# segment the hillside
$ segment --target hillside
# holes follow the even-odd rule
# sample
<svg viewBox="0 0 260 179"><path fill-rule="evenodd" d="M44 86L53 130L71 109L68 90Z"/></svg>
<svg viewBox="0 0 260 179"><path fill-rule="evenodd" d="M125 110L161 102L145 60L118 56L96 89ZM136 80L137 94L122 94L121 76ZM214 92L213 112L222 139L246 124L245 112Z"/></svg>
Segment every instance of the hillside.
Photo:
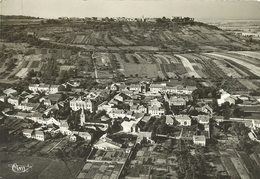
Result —
<svg viewBox="0 0 260 179"><path fill-rule="evenodd" d="M162 19L151 22L100 21L92 20L48 20L19 18L19 19L6 18L2 23L1 29L0 56L0 83L13 83L25 78L26 82L42 82L56 84L64 83L69 79L81 81L84 87L89 88L97 83L107 83L118 81L138 82L145 79L158 81L165 80L179 80L193 78L207 85L218 83L224 87L230 87L234 90L258 90L260 86L260 57L259 46L253 41L246 37L235 36L213 26L198 22L174 22ZM229 79L225 83L224 79Z"/></svg>
<svg viewBox="0 0 260 179"><path fill-rule="evenodd" d="M155 22L143 22L139 21L135 22L96 21L72 20L45 20L17 19L8 19L2 22L1 30L2 38L4 38L11 42L18 41L28 42L27 35L28 32L33 32L38 39L51 42L57 45L67 45L83 47L87 50L98 51L160 51L183 52L188 52L192 51L199 52L204 52L224 50L246 50L259 49L259 46L254 46L250 45L246 38L243 39L234 35L234 34L223 31L214 26L212 26L199 22L188 22L178 23L167 20L160 19ZM10 26L12 26L12 30L10 30Z"/></svg>

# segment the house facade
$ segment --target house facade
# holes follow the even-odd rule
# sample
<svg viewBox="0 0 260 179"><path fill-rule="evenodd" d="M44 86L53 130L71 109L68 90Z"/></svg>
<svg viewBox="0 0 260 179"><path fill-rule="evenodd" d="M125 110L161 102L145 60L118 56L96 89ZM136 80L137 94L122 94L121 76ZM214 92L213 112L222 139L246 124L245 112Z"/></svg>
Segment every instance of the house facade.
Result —
<svg viewBox="0 0 260 179"><path fill-rule="evenodd" d="M176 115L175 118L176 121L180 123L178 124L181 126L191 126L191 118L189 116L185 115Z"/></svg>
<svg viewBox="0 0 260 179"><path fill-rule="evenodd" d="M73 98L70 102L70 107L73 111L77 111L81 109L88 110L90 110L90 112L93 112L93 105L91 100L89 99L82 99L80 96L79 98L75 99L77 98Z"/></svg>
<svg viewBox="0 0 260 179"><path fill-rule="evenodd" d="M206 146L206 137L203 135L194 135L193 138L193 143L196 145L200 145L204 147Z"/></svg>

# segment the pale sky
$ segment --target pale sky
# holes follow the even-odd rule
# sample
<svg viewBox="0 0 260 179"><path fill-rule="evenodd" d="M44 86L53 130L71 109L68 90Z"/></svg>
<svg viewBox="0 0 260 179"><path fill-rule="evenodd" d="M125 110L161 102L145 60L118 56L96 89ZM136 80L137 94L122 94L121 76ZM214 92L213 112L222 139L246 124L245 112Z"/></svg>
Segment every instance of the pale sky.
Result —
<svg viewBox="0 0 260 179"><path fill-rule="evenodd" d="M197 18L230 19L260 19L260 2L256 0L0 0L0 13L4 15L25 15L48 18L57 18L62 16L71 17L122 17L120 16L129 17L147 17L156 17L187 16Z"/></svg>

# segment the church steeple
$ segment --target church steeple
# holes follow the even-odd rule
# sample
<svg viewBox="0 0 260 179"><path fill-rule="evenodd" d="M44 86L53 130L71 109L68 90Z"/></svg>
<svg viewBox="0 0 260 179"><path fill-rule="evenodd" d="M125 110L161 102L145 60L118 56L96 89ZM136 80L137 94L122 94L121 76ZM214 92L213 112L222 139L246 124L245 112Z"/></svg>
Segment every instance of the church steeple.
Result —
<svg viewBox="0 0 260 179"><path fill-rule="evenodd" d="M85 122L85 117L84 110L83 108L80 116L80 125L83 126Z"/></svg>

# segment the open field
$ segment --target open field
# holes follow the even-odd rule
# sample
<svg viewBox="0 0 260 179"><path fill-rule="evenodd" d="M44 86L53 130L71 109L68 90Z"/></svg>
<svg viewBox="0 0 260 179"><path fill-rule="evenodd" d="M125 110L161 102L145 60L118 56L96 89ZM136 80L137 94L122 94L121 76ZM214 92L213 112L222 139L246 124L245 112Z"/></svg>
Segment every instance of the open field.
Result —
<svg viewBox="0 0 260 179"><path fill-rule="evenodd" d="M230 60L238 64L243 66L249 70L251 72L257 76L260 77L260 67L258 67L254 65L238 59L231 57L221 54L214 53L210 53L209 55L217 57L219 57Z"/></svg>
<svg viewBox="0 0 260 179"><path fill-rule="evenodd" d="M20 78L25 78L28 72L28 68L22 68L18 73L17 72L15 76L19 77Z"/></svg>
<svg viewBox="0 0 260 179"><path fill-rule="evenodd" d="M133 75L131 76L136 76L137 73L138 77L145 77L152 78L156 78L158 75L157 70L158 72L156 65L154 64L125 64L125 68L124 70L125 76L129 77L129 76Z"/></svg>
<svg viewBox="0 0 260 179"><path fill-rule="evenodd" d="M250 177L247 172L245 168L244 168L242 163L240 162L239 158L235 158L233 157L231 158L230 158L236 169L242 179L250 179Z"/></svg>
<svg viewBox="0 0 260 179"><path fill-rule="evenodd" d="M260 60L260 52L259 51L255 52L257 51L235 51L230 53L234 53L249 57Z"/></svg>
<svg viewBox="0 0 260 179"><path fill-rule="evenodd" d="M120 71L127 77L142 77L155 78L159 77L162 79L172 79L185 76L190 77L210 79L213 78L225 78L230 77L240 79L241 84L250 90L258 89L259 85L253 83L247 80L242 80L251 77L257 79L260 77L260 66L260 60L251 61L252 58L228 53L191 53L187 54L159 53L150 54L145 52L125 53L109 53L95 52L95 62L99 70L111 69ZM53 51L51 57L46 54L30 55L20 59L17 63L17 66L7 75L2 74L0 75L6 78L13 75L22 78L26 77L27 72L33 69L37 71L44 70L46 65L43 59L54 58L63 59L60 68L66 61L66 59L70 57L66 52L58 51Z"/></svg>
<svg viewBox="0 0 260 179"><path fill-rule="evenodd" d="M244 85L247 89L252 90L256 90L260 88L260 87L255 84L252 82L246 79L238 79L239 82Z"/></svg>
<svg viewBox="0 0 260 179"><path fill-rule="evenodd" d="M221 156L221 160L228 173L231 177L232 178L237 179L241 179L241 178L237 171L236 170L236 169L230 158L226 156Z"/></svg>
<svg viewBox="0 0 260 179"><path fill-rule="evenodd" d="M197 72L195 70L192 65L189 61L190 60L186 60L188 59L180 55L174 55L177 57L181 59L183 65L186 69L190 77L194 76L195 78L199 78L202 76L199 76Z"/></svg>

